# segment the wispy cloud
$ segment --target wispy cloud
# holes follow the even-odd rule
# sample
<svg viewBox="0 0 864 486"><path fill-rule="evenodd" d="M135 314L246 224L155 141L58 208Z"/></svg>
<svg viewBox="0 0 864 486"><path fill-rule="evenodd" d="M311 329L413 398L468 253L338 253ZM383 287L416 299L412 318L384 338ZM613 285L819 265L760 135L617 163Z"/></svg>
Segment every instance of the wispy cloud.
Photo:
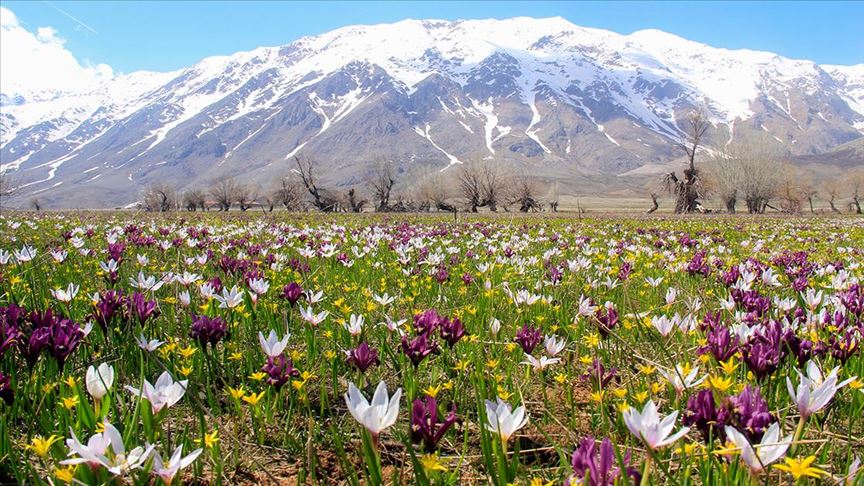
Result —
<svg viewBox="0 0 864 486"><path fill-rule="evenodd" d="M74 16L57 6L50 2L46 1L45 3L56 10L62 14L75 22L81 27L86 29L94 34L98 35L98 31L97 31L81 20Z"/></svg>

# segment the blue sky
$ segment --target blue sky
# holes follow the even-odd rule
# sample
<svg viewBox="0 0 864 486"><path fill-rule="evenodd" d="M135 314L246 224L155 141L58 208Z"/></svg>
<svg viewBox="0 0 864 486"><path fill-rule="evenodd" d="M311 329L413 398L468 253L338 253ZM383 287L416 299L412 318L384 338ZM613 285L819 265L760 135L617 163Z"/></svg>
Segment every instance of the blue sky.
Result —
<svg viewBox="0 0 864 486"><path fill-rule="evenodd" d="M319 34L345 25L384 23L410 18L436 18L451 19L561 16L578 25L607 29L626 34L640 29L657 28L693 40L720 47L767 50L793 58L809 59L820 63L839 64L864 63L864 2L463 2L234 2L230 1L148 2L119 2L37 1L1 1L0 5L13 11L24 29L34 32L40 27L51 26L64 41L66 47L82 64L109 64L115 71L170 70L185 67L207 56L225 54L257 47L285 44L301 36Z"/></svg>

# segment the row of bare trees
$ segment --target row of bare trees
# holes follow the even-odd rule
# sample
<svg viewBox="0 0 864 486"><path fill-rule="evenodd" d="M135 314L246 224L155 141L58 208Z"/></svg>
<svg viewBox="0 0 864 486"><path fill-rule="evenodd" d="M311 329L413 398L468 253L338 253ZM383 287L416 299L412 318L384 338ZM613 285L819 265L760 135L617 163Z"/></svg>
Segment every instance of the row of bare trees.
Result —
<svg viewBox="0 0 864 486"><path fill-rule="evenodd" d="M558 186L553 184L543 196L538 182L526 176L507 175L499 166L486 162L466 163L445 172L431 172L410 184L399 185L399 172L391 162L380 162L364 183L338 190L324 186L317 171L318 166L313 159L294 157L292 170L268 190L261 191L258 185L242 183L233 178L217 179L206 189L192 188L180 193L167 183L156 183L147 187L142 194L141 209L160 213L183 208L188 211L209 210L227 211L237 206L243 212L255 206L269 212L280 206L288 210L301 210L309 208L324 212L360 212L367 210L386 212L426 211L430 210L478 212L482 208L494 211L515 209L524 212L541 211L547 203L550 211L558 211Z"/></svg>

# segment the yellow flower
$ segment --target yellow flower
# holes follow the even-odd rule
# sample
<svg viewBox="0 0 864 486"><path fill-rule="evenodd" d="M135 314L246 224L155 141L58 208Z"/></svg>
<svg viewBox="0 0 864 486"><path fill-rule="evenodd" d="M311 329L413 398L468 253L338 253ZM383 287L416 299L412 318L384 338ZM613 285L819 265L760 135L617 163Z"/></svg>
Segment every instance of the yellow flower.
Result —
<svg viewBox="0 0 864 486"><path fill-rule="evenodd" d="M554 484L553 481L549 481L545 482L542 478L536 477L531 479L530 486L551 486Z"/></svg>
<svg viewBox="0 0 864 486"><path fill-rule="evenodd" d="M628 391L624 388L618 388L614 390L613 391L613 392L617 398L622 398L626 397Z"/></svg>
<svg viewBox="0 0 864 486"><path fill-rule="evenodd" d="M235 399L240 399L245 395L245 391L243 387L241 386L237 388L234 388L229 386L227 389L231 397Z"/></svg>
<svg viewBox="0 0 864 486"><path fill-rule="evenodd" d="M43 394L48 394L52 392L53 390L57 385L57 383L47 383L42 386L42 390Z"/></svg>
<svg viewBox="0 0 864 486"><path fill-rule="evenodd" d="M238 352L233 352L228 358L229 361L237 361L241 360L243 356L242 353Z"/></svg>
<svg viewBox="0 0 864 486"><path fill-rule="evenodd" d="M598 335L594 333L590 333L583 337L583 342L587 347L592 348L596 347L600 344L600 339Z"/></svg>
<svg viewBox="0 0 864 486"><path fill-rule="evenodd" d="M249 378L255 381L260 381L265 377L267 376L266 373L260 371L249 375Z"/></svg>
<svg viewBox="0 0 864 486"><path fill-rule="evenodd" d="M425 470L430 472L435 471L447 471L447 467L441 462L437 454L426 454L420 457L420 462L424 469Z"/></svg>
<svg viewBox="0 0 864 486"><path fill-rule="evenodd" d="M583 356L579 358L581 363L584 364L588 365L592 364L593 360L593 358L589 356Z"/></svg>
<svg viewBox="0 0 864 486"><path fill-rule="evenodd" d="M491 369L494 369L498 367L499 361L495 359L491 359L487 361L486 366Z"/></svg>
<svg viewBox="0 0 864 486"><path fill-rule="evenodd" d="M738 367L738 363L735 362L735 358L733 357L726 361L720 363L720 367L725 374L730 375L735 372Z"/></svg>
<svg viewBox="0 0 864 486"><path fill-rule="evenodd" d="M291 355L292 361L296 362L301 360L303 356L304 353L301 352L297 350L292 350Z"/></svg>
<svg viewBox="0 0 864 486"><path fill-rule="evenodd" d="M64 382L68 387L73 388L75 387L76 382L76 378L72 376L68 376L64 381Z"/></svg>
<svg viewBox="0 0 864 486"><path fill-rule="evenodd" d="M694 453L697 450L701 449L702 446L698 443L692 442L693 443L688 443L681 447L675 449L675 453L679 454L690 455Z"/></svg>
<svg viewBox="0 0 864 486"><path fill-rule="evenodd" d="M184 366L179 369L180 374L181 374L185 377L189 376L193 370L194 369L190 366Z"/></svg>
<svg viewBox="0 0 864 486"><path fill-rule="evenodd" d="M516 349L517 345L516 343L511 342L506 345L505 348L507 352L512 352Z"/></svg>
<svg viewBox="0 0 864 486"><path fill-rule="evenodd" d="M649 365L643 365L639 364L638 368L640 372L646 375L651 375L656 371L656 367Z"/></svg>
<svg viewBox="0 0 864 486"><path fill-rule="evenodd" d="M197 349L190 345L186 347L179 349L179 352L182 357L187 359L191 357L196 351L196 350Z"/></svg>
<svg viewBox="0 0 864 486"><path fill-rule="evenodd" d="M331 360L334 358L335 358L336 354L335 352L331 350L328 350L324 352L324 356L326 359Z"/></svg>
<svg viewBox="0 0 864 486"><path fill-rule="evenodd" d="M62 405L68 410L70 410L78 405L80 401L78 395L73 395L75 396L66 397L62 399Z"/></svg>
<svg viewBox="0 0 864 486"><path fill-rule="evenodd" d="M861 381L860 381L856 379L849 383L849 387L856 390L862 388L862 386L864 386Z"/></svg>
<svg viewBox="0 0 864 486"><path fill-rule="evenodd" d="M564 374L559 373L554 377L555 381L559 383L560 384L564 384L567 378Z"/></svg>
<svg viewBox="0 0 864 486"><path fill-rule="evenodd" d="M36 436L32 438L31 443L25 446L26 449L31 450L39 456L43 458L47 457L48 454L52 445L62 439L60 436L52 435L45 439L41 436Z"/></svg>
<svg viewBox="0 0 864 486"><path fill-rule="evenodd" d="M651 385L651 391L653 394L657 394L661 392L664 388L664 384L659 382L656 382Z"/></svg>
<svg viewBox="0 0 864 486"><path fill-rule="evenodd" d="M617 403L617 407L619 411L619 412L623 413L627 411L631 408L628 402L624 401Z"/></svg>
<svg viewBox="0 0 864 486"><path fill-rule="evenodd" d="M435 398L439 392L440 392L442 387L440 383L439 385L435 386L430 386L423 390L423 393L433 398Z"/></svg>
<svg viewBox="0 0 864 486"><path fill-rule="evenodd" d="M724 378L717 376L709 376L708 382L710 387L720 392L725 393L733 384L732 378Z"/></svg>
<svg viewBox="0 0 864 486"><path fill-rule="evenodd" d="M817 478L821 475L826 475L827 472L811 465L816 459L816 457L812 455L802 459L798 458L793 459L788 457L784 459L785 464L780 464L774 465L775 468L789 473L797 480L804 476Z"/></svg>
<svg viewBox="0 0 864 486"><path fill-rule="evenodd" d="M201 439L194 439L194 441L197 445L201 445L203 443L205 448L211 448L219 441L218 434L218 430L214 430L213 432L207 434Z"/></svg>
<svg viewBox="0 0 864 486"><path fill-rule="evenodd" d="M243 401L244 401L251 405L256 406L264 396L266 393L266 389L258 394L251 393L242 397Z"/></svg>
<svg viewBox="0 0 864 486"><path fill-rule="evenodd" d="M470 363L468 360L459 360L452 369L455 371L459 372L463 372L468 369L467 368Z"/></svg>
<svg viewBox="0 0 864 486"><path fill-rule="evenodd" d="M72 483L77 466L73 465L63 468L59 468L54 470L54 476L59 480L65 483Z"/></svg>
<svg viewBox="0 0 864 486"><path fill-rule="evenodd" d="M703 354L698 357L698 358L703 364L707 364L708 363L710 359L710 355L706 354Z"/></svg>
<svg viewBox="0 0 864 486"><path fill-rule="evenodd" d="M598 403L602 402L605 394L603 390L597 392L593 392L591 395L591 400Z"/></svg>
<svg viewBox="0 0 864 486"><path fill-rule="evenodd" d="M513 394L499 386L497 388L497 394L499 398L506 401Z"/></svg>

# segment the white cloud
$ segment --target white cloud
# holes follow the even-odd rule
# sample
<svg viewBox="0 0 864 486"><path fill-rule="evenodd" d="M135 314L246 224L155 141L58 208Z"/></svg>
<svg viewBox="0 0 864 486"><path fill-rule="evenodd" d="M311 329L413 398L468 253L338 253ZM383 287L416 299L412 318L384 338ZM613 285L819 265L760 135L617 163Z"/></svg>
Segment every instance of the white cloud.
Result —
<svg viewBox="0 0 864 486"><path fill-rule="evenodd" d="M9 96L20 95L29 101L34 101L60 91L75 92L86 90L102 80L111 79L114 75L112 68L105 64L82 66L71 52L64 47L65 40L58 36L58 32L50 26L37 28L35 35L23 27L14 13L6 7L0 7L0 92Z"/></svg>

